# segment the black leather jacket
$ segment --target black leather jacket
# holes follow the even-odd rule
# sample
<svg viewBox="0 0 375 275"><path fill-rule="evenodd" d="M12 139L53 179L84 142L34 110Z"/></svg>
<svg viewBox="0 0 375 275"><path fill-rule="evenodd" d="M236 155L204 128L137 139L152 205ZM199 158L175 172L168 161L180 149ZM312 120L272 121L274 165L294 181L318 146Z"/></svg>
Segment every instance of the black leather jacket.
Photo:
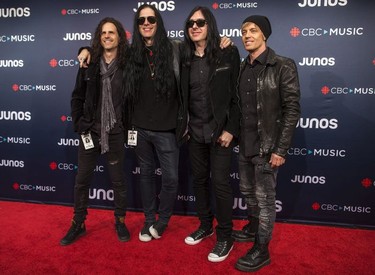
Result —
<svg viewBox="0 0 375 275"><path fill-rule="evenodd" d="M260 156L266 155L274 153L280 156L285 157L290 146L294 130L300 116L300 106L299 102L300 96L300 89L297 68L295 63L292 59L276 55L274 51L269 48L266 64L259 74L257 81L257 104L258 126L258 132L260 139ZM241 62L240 76L244 68L245 61Z"/></svg>

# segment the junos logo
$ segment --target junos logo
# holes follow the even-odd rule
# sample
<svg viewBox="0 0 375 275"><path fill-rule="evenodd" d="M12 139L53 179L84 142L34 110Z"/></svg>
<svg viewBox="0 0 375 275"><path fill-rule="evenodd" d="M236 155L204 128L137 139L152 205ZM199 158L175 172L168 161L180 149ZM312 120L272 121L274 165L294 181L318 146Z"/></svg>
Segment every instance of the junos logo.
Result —
<svg viewBox="0 0 375 275"><path fill-rule="evenodd" d="M148 2L148 1L146 2L138 2L137 8L133 8L133 11L136 12L139 7L144 4L147 4L155 6L160 12L167 11L174 11L175 9L175 1L152 1Z"/></svg>
<svg viewBox="0 0 375 275"><path fill-rule="evenodd" d="M88 32L89 33L66 33L64 37L63 38L64 41L78 41L87 40L91 40L92 36L92 34Z"/></svg>
<svg viewBox="0 0 375 275"><path fill-rule="evenodd" d="M30 112L16 111L0 111L0 120L21 121L25 120L26 121L30 121L31 119L31 114Z"/></svg>
<svg viewBox="0 0 375 275"><path fill-rule="evenodd" d="M326 183L326 179L324 176L320 176L302 175L294 175L294 176L291 180L292 183L301 183L316 184L320 184L322 185Z"/></svg>
<svg viewBox="0 0 375 275"><path fill-rule="evenodd" d="M302 8L307 7L327 7L342 6L346 6L348 2L347 0L303 0L302 2L298 3L298 6Z"/></svg>
<svg viewBox="0 0 375 275"><path fill-rule="evenodd" d="M240 29L223 29L221 34L219 35L223 37L223 36L230 37L240 37L242 36L241 31Z"/></svg>
<svg viewBox="0 0 375 275"><path fill-rule="evenodd" d="M0 18L4 18L19 17L29 17L31 14L30 9L29 7L25 7L23 8L19 7L17 8L0 8Z"/></svg>
<svg viewBox="0 0 375 275"><path fill-rule="evenodd" d="M338 127L338 120L334 118L330 119L326 118L300 118L297 124L296 128L311 129L337 129Z"/></svg>
<svg viewBox="0 0 375 275"><path fill-rule="evenodd" d="M90 189L89 194L89 199L94 200L104 200L113 201L114 199L114 193L112 189L107 190L101 189Z"/></svg>
<svg viewBox="0 0 375 275"><path fill-rule="evenodd" d="M59 139L61 140L56 143L60 146L79 146L80 141L78 140L80 139L71 139L65 138L61 138Z"/></svg>
<svg viewBox="0 0 375 275"><path fill-rule="evenodd" d="M246 202L244 198L234 198L234 203L232 208L235 209L246 210L247 208ZM282 210L282 202L280 200L276 200L275 203L276 208L276 212L281 212Z"/></svg>
<svg viewBox="0 0 375 275"><path fill-rule="evenodd" d="M6 68L12 68L23 67L24 65L24 61L22 60L0 60L0 69L1 67Z"/></svg>
<svg viewBox="0 0 375 275"><path fill-rule="evenodd" d="M20 168L24 168L25 165L23 160L13 160L1 159L0 162L0 167L5 167Z"/></svg>
<svg viewBox="0 0 375 275"><path fill-rule="evenodd" d="M333 57L303 57L301 62L297 63L301 66L334 66L335 64L335 58Z"/></svg>
<svg viewBox="0 0 375 275"><path fill-rule="evenodd" d="M161 168L157 168L156 170L155 168L155 175L161 176L162 174ZM133 174L140 174L140 167L136 167L135 170L132 171Z"/></svg>

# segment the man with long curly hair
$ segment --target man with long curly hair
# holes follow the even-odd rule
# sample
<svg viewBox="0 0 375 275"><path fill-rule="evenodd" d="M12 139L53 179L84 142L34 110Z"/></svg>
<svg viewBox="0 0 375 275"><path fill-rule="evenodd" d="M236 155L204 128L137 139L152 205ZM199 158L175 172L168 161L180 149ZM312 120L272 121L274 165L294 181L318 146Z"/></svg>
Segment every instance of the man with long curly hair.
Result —
<svg viewBox="0 0 375 275"><path fill-rule="evenodd" d="M107 158L108 168L114 192L114 202L115 230L120 241L127 241L131 238L124 221L126 212L127 198L127 191L123 166L124 162L124 143L125 139L123 119L124 102L123 73L129 49L129 44L126 38L125 31L121 23L115 19L107 17L100 21L96 29L92 43L92 61L87 68L80 68L77 75L75 87L72 94L71 104L74 129L82 138L78 151L78 169L75 182L74 193L74 215L70 229L60 242L61 245L69 245L86 232L85 223L88 205L90 183L98 157L102 154Z"/></svg>

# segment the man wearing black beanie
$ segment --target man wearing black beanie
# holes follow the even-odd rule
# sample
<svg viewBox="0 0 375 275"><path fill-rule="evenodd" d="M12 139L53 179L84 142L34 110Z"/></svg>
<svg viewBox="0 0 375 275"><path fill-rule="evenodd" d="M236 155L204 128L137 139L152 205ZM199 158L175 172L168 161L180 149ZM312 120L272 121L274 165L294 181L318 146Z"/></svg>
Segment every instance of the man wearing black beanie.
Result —
<svg viewBox="0 0 375 275"><path fill-rule="evenodd" d="M300 90L297 70L295 62L291 59L277 55L271 48L267 47L266 42L272 32L271 25L267 17L259 15L251 15L244 20L241 27L243 47L250 53L241 64L238 86L242 109L240 139L239 163L240 183L240 189L245 198L248 210L249 222L242 230L233 231L232 236L236 241L254 241L252 248L242 257L237 262L235 267L239 270L249 272L257 271L270 263L270 256L268 248L272 235L276 214L275 204L276 190L276 178L279 167L284 164L287 151L291 144L292 136L300 115Z"/></svg>

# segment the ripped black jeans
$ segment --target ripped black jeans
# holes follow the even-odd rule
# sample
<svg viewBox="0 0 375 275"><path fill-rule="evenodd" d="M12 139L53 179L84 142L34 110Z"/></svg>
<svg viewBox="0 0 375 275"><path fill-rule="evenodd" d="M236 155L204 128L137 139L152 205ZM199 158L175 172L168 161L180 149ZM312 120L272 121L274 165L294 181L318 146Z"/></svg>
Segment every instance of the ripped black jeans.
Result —
<svg viewBox="0 0 375 275"><path fill-rule="evenodd" d="M74 194L74 220L77 222L82 222L86 219L89 196L89 190L91 181L98 159L101 154L100 150L99 137L96 133L91 132L92 140L93 138L94 148L85 150L81 140L78 151L78 169L75 181ZM105 153L104 156L107 161L107 165L114 193L114 215L117 216L124 217L126 213L127 199L127 188L125 180L124 167L124 156L125 150L124 143L125 139L123 130L119 133L109 135L109 152Z"/></svg>

